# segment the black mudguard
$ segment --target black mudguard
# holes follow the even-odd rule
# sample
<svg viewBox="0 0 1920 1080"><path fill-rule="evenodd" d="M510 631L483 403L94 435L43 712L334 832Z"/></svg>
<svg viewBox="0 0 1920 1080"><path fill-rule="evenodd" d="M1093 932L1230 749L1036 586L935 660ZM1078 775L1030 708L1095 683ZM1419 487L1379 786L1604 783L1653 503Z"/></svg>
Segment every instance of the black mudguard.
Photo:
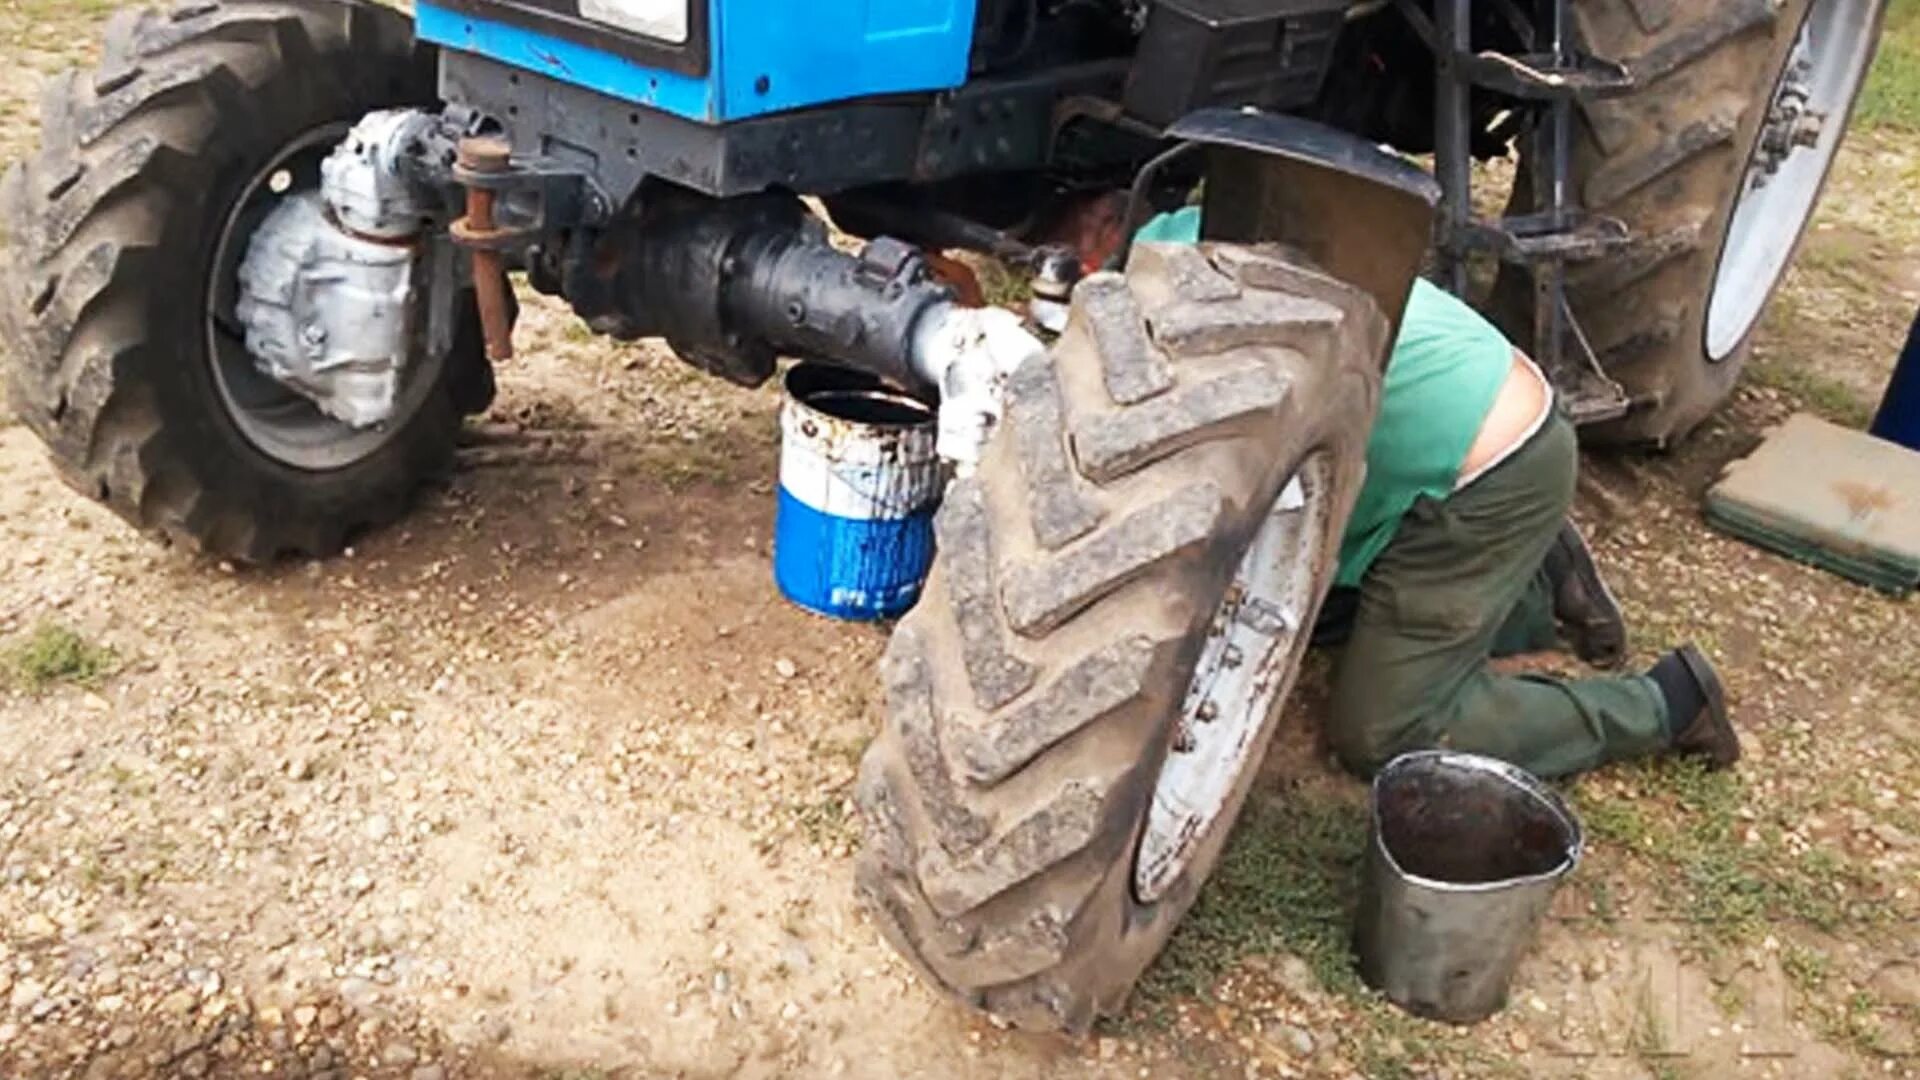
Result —
<svg viewBox="0 0 1920 1080"><path fill-rule="evenodd" d="M1205 238L1236 243L1279 242L1299 250L1328 274L1368 291L1397 328L1413 281L1429 249L1441 190L1436 180L1417 164L1357 136L1299 117L1229 109L1209 109L1193 113L1168 129L1167 137L1207 150Z"/></svg>

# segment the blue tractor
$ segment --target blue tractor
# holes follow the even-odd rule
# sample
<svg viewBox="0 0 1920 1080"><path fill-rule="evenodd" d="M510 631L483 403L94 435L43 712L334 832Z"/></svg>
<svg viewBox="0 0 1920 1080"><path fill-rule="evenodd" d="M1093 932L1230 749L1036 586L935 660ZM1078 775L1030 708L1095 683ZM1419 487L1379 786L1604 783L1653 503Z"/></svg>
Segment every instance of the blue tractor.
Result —
<svg viewBox="0 0 1920 1080"><path fill-rule="evenodd" d="M662 338L691 365L751 386L795 356L852 369L938 406L941 452L955 467L937 522L938 562L919 607L899 625L884 665L889 720L864 761L858 792L869 832L856 883L883 934L937 987L1023 1027L1081 1029L1118 1006L1200 890L1247 795L1315 618L1357 486L1384 362L1411 279L1422 269L1465 291L1471 264L1506 324L1535 351L1595 440L1660 445L1696 425L1733 387L1753 330L1809 219L1873 53L1886 0L617 0L421 0L412 16L363 0L188 0L113 18L99 67L50 84L41 150L0 184L8 257L0 304L14 406L73 484L141 528L242 563L336 552L354 530L396 519L421 481L448 465L462 418L488 408L517 314L509 274L569 303L592 330L622 340ZM1033 284L1029 316L983 307L942 251L977 250L1018 267ZM1515 154L1520 168L1506 215L1475 214L1473 160ZM1206 231L1197 247L1130 242L1140 224L1199 199ZM1431 175L1399 154L1432 153Z"/></svg>

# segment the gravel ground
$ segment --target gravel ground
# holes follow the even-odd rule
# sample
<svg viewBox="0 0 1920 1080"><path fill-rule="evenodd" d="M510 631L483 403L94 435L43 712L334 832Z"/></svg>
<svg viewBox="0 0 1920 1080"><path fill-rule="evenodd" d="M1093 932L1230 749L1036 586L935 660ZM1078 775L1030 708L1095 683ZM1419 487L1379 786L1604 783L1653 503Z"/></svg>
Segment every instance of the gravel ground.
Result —
<svg viewBox="0 0 1920 1080"><path fill-rule="evenodd" d="M0 416L0 1077L170 1077L1053 1076L1904 1076L1920 994L1920 943L1910 929L1920 898L1919 630L1900 604L1719 538L1699 522L1698 496L1721 467L1797 406L1856 422L1869 406L1920 291L1920 135L1886 127L1854 141L1810 249L1767 327L1753 380L1724 415L1672 457L1590 462L1580 510L1635 617L1642 655L1692 637L1721 655L1754 755L1733 778L1665 767L1612 769L1572 786L1593 847L1522 971L1509 1012L1467 1031L1409 1021L1359 991L1343 956L1363 789L1332 771L1319 744L1318 664L1220 877L1124 1018L1085 1040L1035 1039L996 1030L917 986L852 904L849 781L876 718L878 632L815 621L778 601L767 572L775 399L706 381L650 346L619 350L587 337L554 307L530 300L521 359L502 372L502 402L471 431L459 472L403 525L367 538L345 559L247 573L155 546L58 484L28 433ZM85 54L104 6L26 0L0 7L0 157L30 143L31 103L46 72Z"/></svg>

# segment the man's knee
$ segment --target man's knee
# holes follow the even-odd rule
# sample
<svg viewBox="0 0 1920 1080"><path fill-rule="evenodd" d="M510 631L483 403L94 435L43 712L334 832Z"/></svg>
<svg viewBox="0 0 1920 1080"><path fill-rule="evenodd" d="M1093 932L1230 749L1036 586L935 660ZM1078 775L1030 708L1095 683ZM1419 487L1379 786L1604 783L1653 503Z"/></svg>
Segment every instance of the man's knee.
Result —
<svg viewBox="0 0 1920 1080"><path fill-rule="evenodd" d="M1361 778L1369 778L1393 758L1419 746L1420 717L1416 710L1356 690L1349 685L1336 688L1328 726L1329 741L1343 766Z"/></svg>

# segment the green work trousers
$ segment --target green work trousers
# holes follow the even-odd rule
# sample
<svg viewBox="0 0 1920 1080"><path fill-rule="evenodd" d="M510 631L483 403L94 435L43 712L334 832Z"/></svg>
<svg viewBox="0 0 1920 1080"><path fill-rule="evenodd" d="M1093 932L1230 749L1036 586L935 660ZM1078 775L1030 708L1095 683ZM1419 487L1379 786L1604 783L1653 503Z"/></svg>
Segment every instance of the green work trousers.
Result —
<svg viewBox="0 0 1920 1080"><path fill-rule="evenodd" d="M1577 440L1571 424L1558 415L1506 462L1446 499L1421 498L1363 579L1351 637L1336 664L1330 735L1335 749L1349 769L1368 776L1398 754L1418 749L1447 748L1487 755L1551 778L1586 771L1607 762L1659 752L1669 744L1664 698L1650 678L1635 676L1570 681L1536 676L1504 677L1489 671L1489 657L1551 648L1556 639L1551 588L1542 567L1573 498L1578 460Z"/></svg>

